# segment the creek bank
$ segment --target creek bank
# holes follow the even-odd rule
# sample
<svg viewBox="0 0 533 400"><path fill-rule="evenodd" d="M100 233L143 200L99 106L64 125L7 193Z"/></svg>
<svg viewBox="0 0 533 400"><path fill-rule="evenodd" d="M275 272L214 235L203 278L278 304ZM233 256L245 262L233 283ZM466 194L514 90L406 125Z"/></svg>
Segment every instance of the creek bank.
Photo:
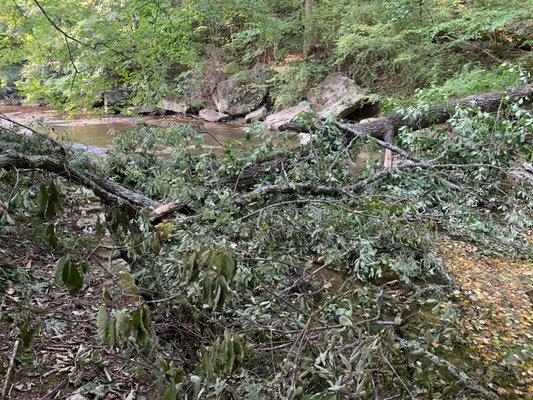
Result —
<svg viewBox="0 0 533 400"><path fill-rule="evenodd" d="M283 130L304 114L313 113L322 118L340 118L352 121L357 121L378 116L380 109L379 101L374 97L367 94L366 90L357 85L354 81L341 73L333 73L328 75L317 86L310 89L301 103L284 109L275 110L269 96L269 78L273 74L267 70L256 68L246 72L242 77L231 77L220 81L215 87L211 96L199 101L198 100L167 98L155 106L130 108L133 113L140 114L149 114L158 113L188 115L193 115L209 122L216 122L239 121L243 118L246 123L260 122L264 121L268 129L275 130Z"/></svg>
<svg viewBox="0 0 533 400"><path fill-rule="evenodd" d="M242 125L263 121L268 129L274 131L282 131L295 124L300 117L313 113L323 118L331 117L357 121L379 115L379 103L369 95L351 79L340 73L329 74L317 87L311 88L302 103L280 110L275 110L269 98L269 82L272 72L264 68L255 67L242 76L223 79L216 85L211 97L203 100L177 99L168 98L155 105L132 106L132 89L122 86L104 92L100 102L94 106L102 107L104 112L114 116L98 119L98 123L77 123L81 121L67 121L63 118L55 122L56 114L49 120L48 116L43 116L47 123L63 130L66 126L76 126L76 129L65 129L74 136L75 141L87 146L108 147L111 140L107 134L108 130L125 131L140 123L146 123L150 119L154 121L154 125L161 125L168 119L169 123L193 123L198 119L210 123L227 125L232 132L230 136L234 137L234 126L238 127L242 134ZM21 100L15 87L0 89L0 102L19 105ZM124 119L119 121L109 118L121 118L119 113L124 113ZM215 131L220 132L224 130L217 126ZM48 109L43 108L42 113L49 113ZM93 140L86 140L91 136L99 139ZM203 127L211 131L213 127ZM96 126L102 124L102 129Z"/></svg>
<svg viewBox="0 0 533 400"><path fill-rule="evenodd" d="M148 114L133 116L123 116L117 115L100 117L84 116L77 119L70 119L50 107L27 106L14 106L0 105L0 114L18 123L34 127L50 129L52 133L60 137L65 134L75 147L97 154L104 152L112 145L114 135L126 132L143 124L148 126L159 127L178 125L191 125L197 128L198 132L208 132L204 137L206 147L212 148L220 146L219 142L223 143L229 140L241 140L244 136L243 125L235 122L223 123L206 122L199 124L200 120L188 116ZM6 120L0 119L0 127L9 127L13 124Z"/></svg>
<svg viewBox="0 0 533 400"><path fill-rule="evenodd" d="M17 88L13 86L7 86L0 89L0 105L17 106L22 105L22 100L20 96L19 92Z"/></svg>

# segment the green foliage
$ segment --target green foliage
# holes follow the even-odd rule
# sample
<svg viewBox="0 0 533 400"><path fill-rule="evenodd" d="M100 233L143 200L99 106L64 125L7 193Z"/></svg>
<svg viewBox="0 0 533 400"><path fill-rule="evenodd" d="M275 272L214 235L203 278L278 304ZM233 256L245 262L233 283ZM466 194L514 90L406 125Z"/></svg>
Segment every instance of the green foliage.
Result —
<svg viewBox="0 0 533 400"><path fill-rule="evenodd" d="M148 346L151 342L152 335L150 311L146 305L142 305L132 311L121 309L114 310L110 315L104 302L100 307L96 317L96 322L100 339L108 346L123 348L128 344L130 338L134 337L137 343L144 347Z"/></svg>
<svg viewBox="0 0 533 400"><path fill-rule="evenodd" d="M503 41L507 47L505 32L521 21L527 20L527 12L520 7L518 2L513 1L505 2L494 1L465 3L452 0L439 2L428 0L420 1L398 0L391 2L366 2L363 6L348 7L342 18L336 50L337 62L342 64L347 63L354 76L366 85L375 85L395 89L395 94L408 93L413 90L436 82L440 83L462 68L466 62L479 63L502 62L490 52L492 47L498 48Z"/></svg>
<svg viewBox="0 0 533 400"><path fill-rule="evenodd" d="M407 337L427 338L429 344L439 342L439 348L454 348L462 343L454 327L454 313L446 312L450 298L445 292L451 280L435 256L435 247L443 233L488 245L487 251L502 251L509 256L525 257L529 250L518 238L531 226L531 191L526 180L513 180L511 171L532 157L527 135L532 126L531 113L520 103L505 105L494 115L459 107L449 122L452 130L401 131L398 143L404 148L427 159L439 159L436 168L404 168L392 171L385 179L366 185L364 191L352 196L327 196L285 193L261 196L237 208L234 201L242 194L238 188L220 186L221 180L277 153L291 142L249 130L249 143L226 148L221 154L200 155L193 138L174 141L176 157L153 157L166 135L145 128L123 135L109 157L115 179L125 179L137 189L163 197L165 202L190 196L195 215L180 215L153 231L141 224L144 246L126 240L127 247L134 249L142 269L137 275L140 287L157 287L165 301L152 309L154 325L172 309L181 324L191 324L202 333L201 339L191 341L188 335L166 340L166 346L181 348L187 343L190 361L182 375L167 388L166 396L225 393L254 394L255 398L270 398L281 392L286 399L299 395L320 398L330 394L365 393L372 390L370 371L380 368L391 373L391 380L380 389L388 393L405 393L383 356L393 365L398 375L424 393L443 393L446 389L438 371L426 363L417 368L416 378L409 377L404 356L394 348L396 328ZM364 165L356 165L357 153L375 151L372 142L355 141L347 151L345 139L331 127L314 135L311 145L285 154L283 172L274 170L261 177L258 188L282 183L347 187L365 178L371 182L382 170L381 163L370 158ZM520 71L506 66L493 73L504 82L520 82ZM412 323L404 323L414 304L431 317ZM428 108L421 93L416 102L421 108L407 110L411 119ZM154 191L149 181L158 180L165 190ZM156 259L151 246L155 236L158 242ZM170 129L169 137L182 137Z"/></svg>
<svg viewBox="0 0 533 400"><path fill-rule="evenodd" d="M275 65L277 73L272 83L275 107L283 107L299 103L309 86L326 72L339 68L376 92L404 96L419 88L442 83L471 63L471 70L493 67L508 59L520 64L528 62L527 48L531 45L526 33L531 6L517 1L464 2L455 0L329 1L314 2L311 18L313 33L310 59L294 63L290 60L301 60L303 33L303 8L300 1L291 0L217 1L211 0L175 2L168 0L149 2L142 0L84 2L48 0L43 5L45 12L68 37L55 29L35 3L28 0L0 4L0 72L0 80L11 81L19 74L12 71L22 68L17 85L30 102L42 100L73 111L100 102L104 91L121 86L133 89L132 103L153 105L166 96L183 96L192 87L206 85L199 98L188 98L193 101L208 101L212 90L211 78L231 74L234 67L247 68L257 63ZM218 49L219 63L210 59L213 49Z"/></svg>
<svg viewBox="0 0 533 400"><path fill-rule="evenodd" d="M274 102L274 106L279 109L285 108L297 104L301 101L304 100L309 89L319 82L325 75L328 69L324 66L321 66L311 62L297 62L289 64L280 71L275 77L271 79L270 84L273 88L271 95Z"/></svg>
<svg viewBox="0 0 533 400"><path fill-rule="evenodd" d="M473 69L467 66L457 75L449 79L443 85L433 85L425 89L417 90L409 101L415 103L417 107L423 109L424 105L445 103L451 99L458 98L463 98L474 93L483 93L493 91L500 91L502 92L511 88L522 86L528 83L530 76L522 67L507 63L505 63L491 70L479 69Z"/></svg>
<svg viewBox="0 0 533 400"><path fill-rule="evenodd" d="M139 303L129 307L106 300L95 317L102 343L142 356L165 399L191 398L324 399L360 396L441 398L473 395L472 388L458 385L427 361L414 362L402 349L402 338L421 338L427 348L452 361L465 343L457 330L449 277L437 258L435 249L443 235L458 237L510 257L528 257L531 248L520 239L532 228L531 183L521 175L523 163L531 160L532 111L519 102L505 105L494 116L469 107L458 107L447 125L421 131L401 130L397 142L403 149L431 161L433 165L405 166L401 161L385 174L374 142L362 139L349 143L331 124L313 134L310 144L297 148L287 136L265 134L260 127L249 128L244 144L228 145L221 151L202 151L203 138L191 125L158 129L145 126L119 136L100 168L85 161L75 165L95 170L162 203L187 199L190 209L153 228L146 209L134 216L117 209L107 209L106 224L117 246L126 250L132 270L113 277ZM93 2L42 0L52 19L75 39L65 39L30 1L0 4L0 45L9 55L0 54L0 67L24 63L19 86L31 100L43 99L77 109L98 100L104 90L125 85L134 89L134 103L152 103L169 94L188 97L210 68L222 76L239 75L257 61L275 66L276 75L269 81L271 99L278 109L303 100L308 90L334 68L340 68L361 83L398 97L416 92L403 106L409 120L428 110L430 104L485 90L501 90L526 83L528 76L520 62L501 64L502 42L518 52L522 42L511 28L527 18L527 10L515 1L317 1L312 14L317 36L309 59L301 60L302 3L290 0L148 2L137 0ZM10 229L31 203L27 180L13 189L14 175L1 171L5 229ZM55 280L75 295L84 287L87 266L66 255L57 262ZM57 217L65 203L59 183L42 184L36 200L41 218ZM283 155L283 166L270 166L245 190L231 179L255 164ZM20 135L4 135L18 149L54 154L41 137L31 142ZM50 247L63 249L58 237L62 224L56 220L39 229ZM197 61L216 46L226 52L219 63ZM285 185L287 189L242 200L251 190ZM337 195L295 189L300 186L338 189ZM0 284L6 288L16 277L1 266ZM480 366L473 356L460 360L470 374ZM353 193L346 189L363 182L365 187ZM144 302L139 294L157 297ZM490 376L482 376L483 383L492 383Z"/></svg>
<svg viewBox="0 0 533 400"><path fill-rule="evenodd" d="M61 209L61 196L60 192L56 183L52 180L47 184L43 184L40 189L38 195L37 199L38 207L38 215L45 219L55 216Z"/></svg>
<svg viewBox="0 0 533 400"><path fill-rule="evenodd" d="M58 260L55 270L55 279L56 283L65 285L68 288L69 294L73 295L78 294L81 290L83 286L84 280L84 274L86 271L86 264L82 263L77 265L72 262L69 256L65 256Z"/></svg>

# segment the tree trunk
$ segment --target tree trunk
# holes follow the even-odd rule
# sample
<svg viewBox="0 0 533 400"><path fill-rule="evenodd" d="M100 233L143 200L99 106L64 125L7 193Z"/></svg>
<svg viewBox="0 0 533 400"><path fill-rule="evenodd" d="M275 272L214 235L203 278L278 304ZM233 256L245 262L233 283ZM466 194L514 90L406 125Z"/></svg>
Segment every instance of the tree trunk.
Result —
<svg viewBox="0 0 533 400"><path fill-rule="evenodd" d="M133 213L145 208L152 211L150 220L154 224L171 215L177 213L189 215L195 213L191 206L192 200L187 198L164 204L158 202L117 183L91 173L74 168L60 157L38 154L23 154L12 149L5 141L0 146L0 168L36 169L51 172L63 177L69 181L83 186L91 190L101 199L102 203L122 207ZM337 128L349 136L354 137L359 135L376 137L381 146L416 162L404 167L431 167L428 163L391 144L388 140L403 126L419 129L446 122L454 112L455 106L459 105L474 104L487 113L499 110L505 95L493 92L454 101L448 106L437 105L430 107L429 111L412 121L405 121L405 115L397 113L388 117L375 119L366 123L354 124L336 123ZM282 169L285 162L293 158L303 160L308 152L300 150L299 157L288 157L283 154L269 158L242 170L239 174L213 182L201 190L200 198L204 198L214 187L231 187L235 190L243 190L251 187L268 173ZM338 195L354 193L377 179L384 177L389 173L387 169L370 180L363 180L348 188L317 186L306 182L293 185L267 185L245 194L235 200L235 204L244 205L257 198L269 194L283 194L301 191L322 195ZM507 92L508 100L513 101L524 97L524 102L530 102L533 95L533 86L530 85ZM61 152L66 155L61 145L50 139ZM299 126L297 130L310 130L310 128Z"/></svg>
<svg viewBox="0 0 533 400"><path fill-rule="evenodd" d="M313 4L314 0L305 0L304 7L304 27L303 50L303 54L304 58L308 58L311 52L312 45L313 25Z"/></svg>
<svg viewBox="0 0 533 400"><path fill-rule="evenodd" d="M117 183L85 171L80 171L74 168L67 163L64 163L54 158L42 155L27 155L12 150L1 148L0 159L0 168L6 168L37 169L51 172L63 177L67 180L85 187L93 191L101 200L104 204L120 206L135 212L143 208L154 208L160 205L159 203L139 193L133 191Z"/></svg>
<svg viewBox="0 0 533 400"><path fill-rule="evenodd" d="M349 130L339 127L346 134L351 137L361 134L370 136L384 140L387 133L394 135L404 126L414 129L423 129L438 124L445 123L454 113L456 106L477 106L482 112L495 112L499 110L504 103L520 99L524 99L525 104L531 102L533 95L533 85L527 85L521 88L511 90L506 93L492 92L472 96L457 100L453 100L449 105L436 105L432 106L425 112L413 120L408 119L406 114L402 113L394 113L388 117L376 118L362 123L354 124L343 124L349 126ZM310 127L295 123L286 125L285 130L304 132L310 132Z"/></svg>

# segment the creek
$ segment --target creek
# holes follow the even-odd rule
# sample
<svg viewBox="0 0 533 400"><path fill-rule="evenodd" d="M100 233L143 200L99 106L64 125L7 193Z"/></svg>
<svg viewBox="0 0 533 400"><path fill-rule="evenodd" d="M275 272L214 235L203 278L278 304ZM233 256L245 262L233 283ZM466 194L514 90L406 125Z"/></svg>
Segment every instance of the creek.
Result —
<svg viewBox="0 0 533 400"><path fill-rule="evenodd" d="M147 116L130 117L120 116L107 116L103 117L83 116L79 118L71 119L52 108L32 106L18 106L0 105L0 113L18 123L34 127L49 127L60 136L66 134L69 140L94 152L102 152L112 146L114 135L126 132L143 123L152 126L181 125L189 124L198 128L199 132L210 132L204 134L206 147L221 147L218 142L223 143L229 140L238 140L244 137L244 126L231 123L220 123L202 122L193 118L177 115ZM10 124L6 121L0 120L0 126Z"/></svg>

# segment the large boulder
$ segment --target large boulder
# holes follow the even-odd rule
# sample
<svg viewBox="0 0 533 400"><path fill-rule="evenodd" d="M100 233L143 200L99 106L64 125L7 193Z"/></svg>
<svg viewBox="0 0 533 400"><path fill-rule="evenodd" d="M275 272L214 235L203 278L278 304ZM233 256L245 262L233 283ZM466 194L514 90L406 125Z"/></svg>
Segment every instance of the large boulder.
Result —
<svg viewBox="0 0 533 400"><path fill-rule="evenodd" d="M250 113L260 107L267 95L267 88L266 81L271 75L271 71L259 65L248 71L241 78L233 77L220 82L218 84L212 98L219 112L223 112L232 116L243 116Z"/></svg>
<svg viewBox="0 0 533 400"><path fill-rule="evenodd" d="M198 102L192 101L181 101L174 99L164 99L160 104L160 108L167 112L182 114L196 114L207 105L203 102L197 101Z"/></svg>
<svg viewBox="0 0 533 400"><path fill-rule="evenodd" d="M108 113L118 112L122 108L128 105L131 98L131 89L121 87L111 90L105 91L103 95L104 105L105 111Z"/></svg>
<svg viewBox="0 0 533 400"><path fill-rule="evenodd" d="M266 106L263 106L258 109L254 111L253 111L245 116L245 122L248 123L263 121L264 121L267 116L267 110Z"/></svg>
<svg viewBox="0 0 533 400"><path fill-rule="evenodd" d="M185 114L189 110L189 106L184 102L182 102L172 99L164 99L161 103L161 107L163 110L181 114Z"/></svg>
<svg viewBox="0 0 533 400"><path fill-rule="evenodd" d="M199 111L199 117L209 122L223 122L228 120L229 116L226 114L219 112L215 110L207 109L203 109Z"/></svg>
<svg viewBox="0 0 533 400"><path fill-rule="evenodd" d="M310 112L311 110L309 103L305 102L299 103L299 105L282 110L276 113L270 115L266 117L265 122L268 128L272 130L284 130L287 125L296 121L296 119L301 115Z"/></svg>
<svg viewBox="0 0 533 400"><path fill-rule="evenodd" d="M379 105L376 100L371 100L361 87L357 86L353 80L340 73L334 73L329 75L313 90L307 96L309 102L314 109L318 111L319 117L324 118L331 116L337 118L343 118L351 120L359 120L363 118L373 117L379 114Z"/></svg>

